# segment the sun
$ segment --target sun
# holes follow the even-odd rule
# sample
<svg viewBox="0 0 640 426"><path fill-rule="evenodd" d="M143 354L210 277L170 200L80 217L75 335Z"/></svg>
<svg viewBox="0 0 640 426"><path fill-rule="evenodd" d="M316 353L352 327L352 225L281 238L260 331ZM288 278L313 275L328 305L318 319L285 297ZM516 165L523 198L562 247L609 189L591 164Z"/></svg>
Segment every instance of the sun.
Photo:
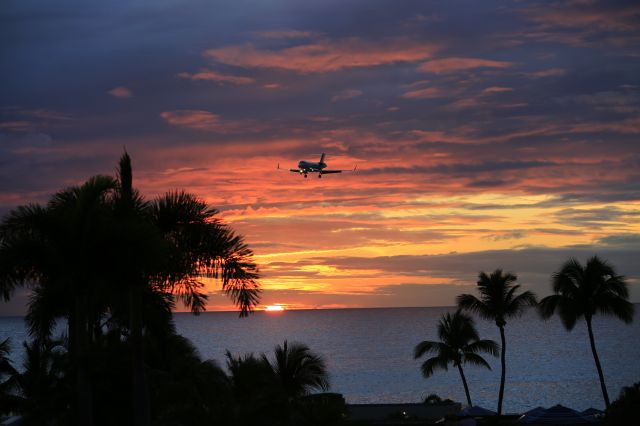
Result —
<svg viewBox="0 0 640 426"><path fill-rule="evenodd" d="M265 311L276 312L280 311L284 311L285 309L283 306L279 305L275 304L277 305L269 305L265 307Z"/></svg>

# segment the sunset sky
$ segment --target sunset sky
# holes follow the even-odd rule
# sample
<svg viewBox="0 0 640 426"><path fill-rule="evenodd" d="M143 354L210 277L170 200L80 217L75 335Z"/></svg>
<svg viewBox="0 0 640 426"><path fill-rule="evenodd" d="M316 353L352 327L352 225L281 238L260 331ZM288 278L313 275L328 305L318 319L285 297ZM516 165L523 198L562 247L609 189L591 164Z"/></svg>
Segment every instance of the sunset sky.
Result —
<svg viewBox="0 0 640 426"><path fill-rule="evenodd" d="M180 187L197 194L218 208L221 216L246 238L262 271L263 305L281 304L287 308L308 308L453 305L455 294L472 291L478 271L501 268L518 274L521 284L541 296L549 294L549 276L572 255L583 261L595 253L612 262L629 280L633 302L640 302L640 5L637 1L491 1L265 0L8 1L0 5L0 214L27 202L45 202L55 190L80 183L93 174L113 174L123 147L133 156L134 184L149 197ZM329 168L358 169L357 173L304 178L293 173L278 172L275 166L294 167L300 159L315 161L325 151ZM230 308L211 282L210 310ZM24 299L24 294L0 309L11 313Z"/></svg>

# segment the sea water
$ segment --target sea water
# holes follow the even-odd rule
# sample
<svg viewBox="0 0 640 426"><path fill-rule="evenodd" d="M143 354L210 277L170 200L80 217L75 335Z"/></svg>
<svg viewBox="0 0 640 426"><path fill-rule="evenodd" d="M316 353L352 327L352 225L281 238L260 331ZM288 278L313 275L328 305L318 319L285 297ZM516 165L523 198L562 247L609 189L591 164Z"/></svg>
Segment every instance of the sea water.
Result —
<svg viewBox="0 0 640 426"><path fill-rule="evenodd" d="M329 370L332 391L342 393L349 403L419 402L432 393L461 402L466 401L459 373L454 367L446 371L436 371L431 378L423 378L420 369L421 360L413 360L413 349L421 340L437 340L437 323L441 315L454 308L386 308L382 309L307 310L276 312L257 312L245 319L232 312L211 312L196 316L186 313L174 314L177 330L193 342L203 358L215 360L224 367L224 354L227 349L235 354L264 353L271 357L276 345L286 340L304 343L325 359ZM557 316L544 322L532 311L519 318L509 320L506 326L507 368L504 405L504 412L520 412L539 406L547 407L558 403L580 410L592 407L604 409L603 399L584 321L579 322L573 331L567 333ZM597 347L611 399L615 400L622 387L640 381L640 318L629 325L613 318L596 316L593 324ZM470 366L464 368L474 404L496 410L500 378L500 358L484 355L493 370ZM12 356L17 363L22 353L18 345L27 335L22 317L0 318L0 340L11 336L15 350ZM499 331L493 322L475 319L481 339L492 339L499 343Z"/></svg>

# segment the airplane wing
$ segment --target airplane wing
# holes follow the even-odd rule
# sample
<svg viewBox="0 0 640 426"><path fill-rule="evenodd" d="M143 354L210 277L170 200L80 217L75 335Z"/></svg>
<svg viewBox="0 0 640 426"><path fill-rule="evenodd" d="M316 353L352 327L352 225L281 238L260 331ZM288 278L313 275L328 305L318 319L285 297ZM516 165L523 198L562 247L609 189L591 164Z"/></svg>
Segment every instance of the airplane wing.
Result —
<svg viewBox="0 0 640 426"><path fill-rule="evenodd" d="M351 170L322 170L322 174L343 173L341 172L355 172L357 169L357 165Z"/></svg>
<svg viewBox="0 0 640 426"><path fill-rule="evenodd" d="M287 170L291 172L299 173L301 171L298 169L289 169ZM284 169L280 168L279 162L276 169L279 171L286 171L287 169Z"/></svg>

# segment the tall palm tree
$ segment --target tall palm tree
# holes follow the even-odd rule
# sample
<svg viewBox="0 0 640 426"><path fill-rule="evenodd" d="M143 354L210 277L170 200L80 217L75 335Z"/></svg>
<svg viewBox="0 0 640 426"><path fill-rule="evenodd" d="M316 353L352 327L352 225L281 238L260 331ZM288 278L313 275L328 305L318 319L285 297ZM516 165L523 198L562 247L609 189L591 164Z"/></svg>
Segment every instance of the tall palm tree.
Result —
<svg viewBox="0 0 640 426"><path fill-rule="evenodd" d="M457 301L460 308L476 313L483 319L496 321L495 322L500 331L501 341L501 375L498 404L498 415L502 415L502 409L506 372L506 341L504 328L507 323L506 319L520 316L526 308L536 304L536 297L531 291L525 291L518 295L516 293L520 286L515 284L517 277L510 273L503 273L502 269L497 269L489 275L484 272L480 272L477 287L480 294L480 298L470 294L463 294L458 296Z"/></svg>
<svg viewBox="0 0 640 426"><path fill-rule="evenodd" d="M473 319L469 316L462 313L458 310L452 316L449 312L442 316L438 324L438 336L441 341L423 341L416 346L414 352L415 359L430 353L436 354L436 356L429 358L422 364L421 369L425 378L431 377L436 369L448 370L448 365L453 364L458 370L463 383L468 405L472 407L472 401L462 365L467 364L481 366L491 370L490 364L478 353L487 353L494 356L498 355L498 345L493 340L480 340Z"/></svg>
<svg viewBox="0 0 640 426"><path fill-rule="evenodd" d="M178 299L196 314L204 310L207 298L201 278L206 277L219 279L223 290L240 309L240 316L246 316L258 304L259 295L257 266L250 260L253 254L242 239L215 217L218 212L193 195L183 192L170 192L147 204L132 185L132 169L130 156L125 152L120 161L118 170L119 184L116 200L116 210L123 232L122 256L120 262L120 278L128 295L128 313L132 358L134 411L135 425L146 426L150 424L149 394L145 373L142 340L142 327L145 320L141 307L143 294L149 291L164 295L170 307Z"/></svg>
<svg viewBox="0 0 640 426"><path fill-rule="evenodd" d="M27 321L31 335L42 342L49 337L56 319L63 317L67 319L70 339L70 349L74 359L73 365L76 383L76 401L77 423L83 425L92 425L92 389L90 369L90 346L93 329L92 322L96 321L95 311L104 304L103 298L106 282L100 272L108 262L111 236L108 224L110 213L109 203L116 186L115 180L106 176L94 176L82 185L60 191L54 195L46 206L33 205L21 206L9 213L0 225L0 289L5 299L9 299L17 286L33 285L35 289L30 300Z"/></svg>
<svg viewBox="0 0 640 426"><path fill-rule="evenodd" d="M552 275L552 289L555 294L542 299L538 307L539 313L544 319L548 319L557 311L563 324L568 331L572 330L579 318L583 317L586 321L590 344L599 377L602 392L606 407L609 408L610 402L600 361L597 353L592 326L592 317L598 313L619 318L627 324L633 321L634 307L628 300L628 292L627 285L623 276L617 274L613 266L596 256L589 259L584 267L575 259L570 259L564 263L559 271Z"/></svg>
<svg viewBox="0 0 640 426"><path fill-rule="evenodd" d="M289 344L286 339L282 346L276 345L274 361L270 364L277 381L287 397L290 401L308 394L311 390L327 390L329 386L328 374L325 362L322 357L312 352L307 345L299 343L295 343ZM266 361L266 356L262 356Z"/></svg>

